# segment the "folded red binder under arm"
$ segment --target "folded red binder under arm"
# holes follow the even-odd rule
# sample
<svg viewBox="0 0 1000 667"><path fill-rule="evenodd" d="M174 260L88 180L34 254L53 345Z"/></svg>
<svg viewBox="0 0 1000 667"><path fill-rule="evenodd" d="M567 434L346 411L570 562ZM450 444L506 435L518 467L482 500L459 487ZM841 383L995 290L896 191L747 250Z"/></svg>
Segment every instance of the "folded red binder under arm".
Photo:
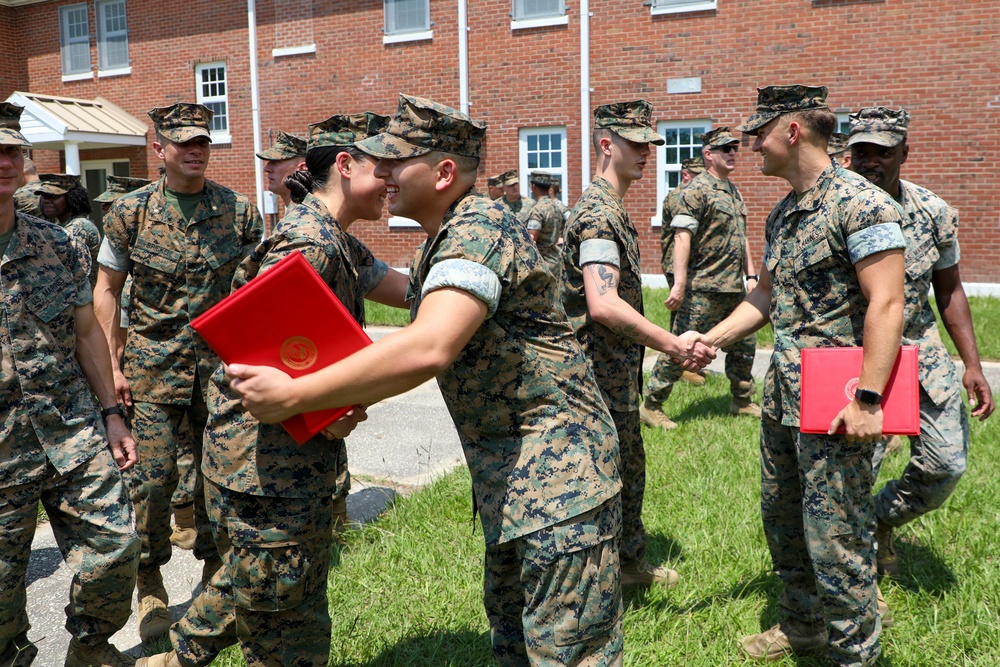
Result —
<svg viewBox="0 0 1000 667"><path fill-rule="evenodd" d="M801 350L800 430L804 433L826 433L835 417L854 397L863 360L863 347L832 347L828 348L806 348ZM883 435L920 435L918 360L917 345L902 345L883 393ZM843 425L838 432L845 433Z"/></svg>
<svg viewBox="0 0 1000 667"><path fill-rule="evenodd" d="M192 321L191 325L227 364L265 365L280 369L292 377L299 377L330 365L371 344L371 340L342 303L299 251L291 254ZM282 422L282 426L302 445L350 410L349 406L300 414Z"/></svg>

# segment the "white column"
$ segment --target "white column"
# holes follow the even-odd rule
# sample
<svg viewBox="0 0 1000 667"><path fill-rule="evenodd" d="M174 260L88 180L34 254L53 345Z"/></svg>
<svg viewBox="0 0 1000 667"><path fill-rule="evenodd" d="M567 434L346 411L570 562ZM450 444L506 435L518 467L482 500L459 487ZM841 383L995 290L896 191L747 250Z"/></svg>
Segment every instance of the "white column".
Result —
<svg viewBox="0 0 1000 667"><path fill-rule="evenodd" d="M64 141L65 163L66 174L81 175L79 147L79 142L73 141Z"/></svg>
<svg viewBox="0 0 1000 667"><path fill-rule="evenodd" d="M460 89L460 111L466 114L470 114L468 58L468 33L469 29L468 22L467 5L466 0L458 0L458 29Z"/></svg>
<svg viewBox="0 0 1000 667"><path fill-rule="evenodd" d="M256 158L256 154L262 151L261 140L260 95L258 77L257 38L257 27L254 0L248 0L247 12L248 28L250 72L251 95L254 147L255 183L256 205L261 209L265 208L263 181L263 166L262 161Z"/></svg>
<svg viewBox="0 0 1000 667"><path fill-rule="evenodd" d="M580 0L580 94L581 116L581 173L582 191L590 185L591 164L590 166L591 157L590 152L592 119L590 107L590 20L591 16L589 0Z"/></svg>

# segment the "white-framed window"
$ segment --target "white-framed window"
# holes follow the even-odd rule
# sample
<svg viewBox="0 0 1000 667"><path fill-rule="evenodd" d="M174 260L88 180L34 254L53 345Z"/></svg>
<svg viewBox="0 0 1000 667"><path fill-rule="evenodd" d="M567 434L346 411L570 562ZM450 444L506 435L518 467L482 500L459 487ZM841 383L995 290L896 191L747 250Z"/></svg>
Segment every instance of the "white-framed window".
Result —
<svg viewBox="0 0 1000 667"><path fill-rule="evenodd" d="M658 123L657 131L665 140L665 145L656 147L657 191L657 201L656 212L651 221L654 227L662 226L662 202L669 192L680 184L681 161L702 154L702 146L701 135L711 129L711 122L706 120L675 121L662 121Z"/></svg>
<svg viewBox="0 0 1000 667"><path fill-rule="evenodd" d="M849 112L841 112L836 114L837 118L837 127L836 132L846 134L850 134L850 127Z"/></svg>
<svg viewBox="0 0 1000 667"><path fill-rule="evenodd" d="M98 64L100 70L121 70L129 67L128 34L126 15L126 0L97 0L95 4L98 45Z"/></svg>
<svg viewBox="0 0 1000 667"><path fill-rule="evenodd" d="M120 158L119 159L82 161L80 165L82 182L91 200L98 196L106 190L107 186L106 176L110 174L116 176L130 177L130 164L128 160ZM101 205L95 203L92 207L92 211L90 217L99 230L103 230Z"/></svg>
<svg viewBox="0 0 1000 667"><path fill-rule="evenodd" d="M566 11L565 0L512 0L511 23L511 30L543 27L559 25L568 25L569 20Z"/></svg>
<svg viewBox="0 0 1000 667"><path fill-rule="evenodd" d="M717 10L717 0L650 0L646 3L651 6L651 15L657 15L701 11Z"/></svg>
<svg viewBox="0 0 1000 667"><path fill-rule="evenodd" d="M529 174L533 171L542 171L549 174L560 183L562 190L561 198L563 202L568 204L566 182L567 178L566 129L563 125L551 127L525 128L519 130L519 176L522 196L530 196Z"/></svg>
<svg viewBox="0 0 1000 667"><path fill-rule="evenodd" d="M384 0L384 43L390 43L402 41L411 41L432 38L429 0Z"/></svg>
<svg viewBox="0 0 1000 667"><path fill-rule="evenodd" d="M228 117L227 70L225 62L202 63L196 66L197 102L209 108L214 114L211 126L212 143L229 143L231 139Z"/></svg>
<svg viewBox="0 0 1000 667"><path fill-rule="evenodd" d="M82 3L60 7L58 11L59 16L62 75L87 74L91 73L88 8L86 3Z"/></svg>

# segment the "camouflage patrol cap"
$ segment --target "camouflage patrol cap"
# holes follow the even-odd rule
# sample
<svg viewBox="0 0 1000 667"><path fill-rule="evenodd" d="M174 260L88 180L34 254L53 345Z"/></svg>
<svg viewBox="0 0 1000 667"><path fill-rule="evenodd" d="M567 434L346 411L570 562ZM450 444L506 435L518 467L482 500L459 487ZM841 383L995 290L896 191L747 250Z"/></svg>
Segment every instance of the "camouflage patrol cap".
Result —
<svg viewBox="0 0 1000 667"><path fill-rule="evenodd" d="M106 176L107 188L103 193L95 197L93 201L103 203L113 202L123 195L127 193L149 184L151 182L149 179L109 175Z"/></svg>
<svg viewBox="0 0 1000 667"><path fill-rule="evenodd" d="M850 135L847 146L852 146L859 143L871 143L886 147L896 146L906 138L910 115L905 109L893 110L883 106L863 108L857 112L849 115L850 123Z"/></svg>
<svg viewBox="0 0 1000 667"><path fill-rule="evenodd" d="M510 170L503 173L498 177L500 180L502 185L515 185L519 184L519 178L517 170Z"/></svg>
<svg viewBox="0 0 1000 667"><path fill-rule="evenodd" d="M356 143L378 135L386 130L389 122L389 117L371 112L364 112L350 115L339 114L334 115L323 121L309 125L309 137L307 149L324 146L339 147L351 147Z"/></svg>
<svg viewBox="0 0 1000 667"><path fill-rule="evenodd" d="M681 168L695 174L699 174L705 171L704 158L699 156L686 159L681 161Z"/></svg>
<svg viewBox="0 0 1000 667"><path fill-rule="evenodd" d="M37 194L62 195L78 187L83 187L79 176L67 174L40 174L39 181L34 191Z"/></svg>
<svg viewBox="0 0 1000 667"><path fill-rule="evenodd" d="M752 135L756 135L759 129L776 118L787 113L829 108L826 102L826 98L828 90L826 86L817 87L801 85L791 85L787 86L770 86L763 88L758 88L758 98L756 112L737 127L737 131Z"/></svg>
<svg viewBox="0 0 1000 667"><path fill-rule="evenodd" d="M306 141L300 138L282 131L279 131L276 138L270 147L256 154L258 158L269 161L273 160L278 161L300 157L304 157L306 153Z"/></svg>
<svg viewBox="0 0 1000 667"><path fill-rule="evenodd" d="M713 129L703 134L701 138L704 147L714 148L729 145L735 143L739 143L739 139L733 136L728 126L722 126Z"/></svg>
<svg viewBox="0 0 1000 667"><path fill-rule="evenodd" d="M529 177L529 182L534 185L545 188L550 187L552 182L552 176L546 172L540 172L536 171L534 172L530 172Z"/></svg>
<svg viewBox="0 0 1000 667"><path fill-rule="evenodd" d="M847 143L848 135L840 132L836 132L831 135L828 143L827 152L828 155L833 156L841 153L847 150L848 146Z"/></svg>
<svg viewBox="0 0 1000 667"><path fill-rule="evenodd" d="M645 99L626 102L620 102L598 106L594 111L595 124L594 129L607 129L630 141L641 143L651 143L655 145L663 145L665 141L653 128L651 119L652 107Z"/></svg>
<svg viewBox="0 0 1000 667"><path fill-rule="evenodd" d="M420 156L435 151L469 157L479 157L486 130L486 124L472 119L465 114L427 99L400 94L399 106L396 115L389 121L388 126L382 134L356 143L358 148L377 158L403 159Z"/></svg>
<svg viewBox="0 0 1000 667"><path fill-rule="evenodd" d="M31 144L21 133L20 117L24 107L8 102L2 102L0 105L0 145L16 145L30 148Z"/></svg>
<svg viewBox="0 0 1000 667"><path fill-rule="evenodd" d="M497 176L488 178L487 181L487 185L490 187L500 187L503 185L502 174Z"/></svg>
<svg viewBox="0 0 1000 667"><path fill-rule="evenodd" d="M149 111L148 115L153 122L155 131L174 143L183 143L198 137L204 137L211 141L210 126L214 113L204 105L192 103L178 103L168 107L155 108Z"/></svg>

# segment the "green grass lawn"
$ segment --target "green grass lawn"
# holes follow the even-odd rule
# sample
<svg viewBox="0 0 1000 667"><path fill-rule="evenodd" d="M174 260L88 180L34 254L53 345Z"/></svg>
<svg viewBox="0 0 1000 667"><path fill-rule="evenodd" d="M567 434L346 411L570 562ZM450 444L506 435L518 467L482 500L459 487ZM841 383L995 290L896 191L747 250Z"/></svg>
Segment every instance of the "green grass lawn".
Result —
<svg viewBox="0 0 1000 667"><path fill-rule="evenodd" d="M668 404L670 414L681 426L670 433L645 429L648 471L645 518L651 562L663 562L681 572L680 586L672 590L655 589L625 597L625 665L635 667L658 665L705 667L747 664L736 655L737 638L773 625L778 619L779 580L772 574L759 514L758 420L724 416L729 402L726 379L714 374L703 388L680 384ZM483 546L481 528L471 518L470 480L463 468L404 499L378 521L348 535L348 547L337 552L328 587L333 622L331 665L399 666L490 665L488 628L481 600ZM884 631L882 667L1000 666L1000 556L997 548L1000 514L996 500L1000 486L995 470L1000 466L1000 418L972 425L973 445L969 471L947 505L901 530L896 544L903 561L899 578L883 581L882 588L895 616L895 626ZM886 460L878 486L901 472L906 459L901 454ZM244 664L237 651L231 650L214 664L230 667ZM788 659L776 664L810 666L820 663Z"/></svg>

